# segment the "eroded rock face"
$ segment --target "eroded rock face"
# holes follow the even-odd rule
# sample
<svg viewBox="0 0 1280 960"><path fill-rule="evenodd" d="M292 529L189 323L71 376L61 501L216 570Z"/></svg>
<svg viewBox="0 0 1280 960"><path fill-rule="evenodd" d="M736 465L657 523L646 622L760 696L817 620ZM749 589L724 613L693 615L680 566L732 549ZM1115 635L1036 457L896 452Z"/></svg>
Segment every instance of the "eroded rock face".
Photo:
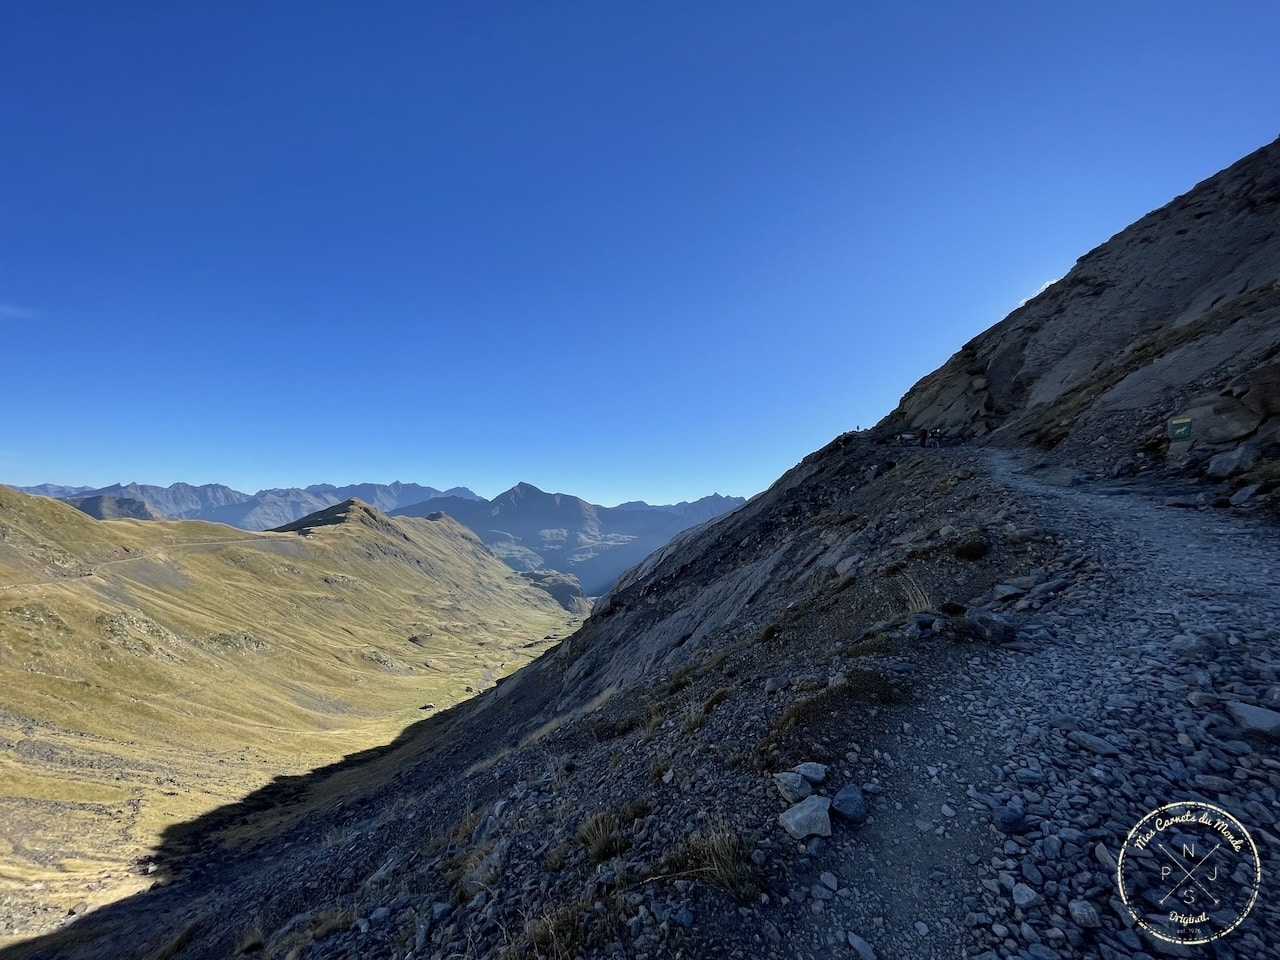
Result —
<svg viewBox="0 0 1280 960"><path fill-rule="evenodd" d="M1103 442L1118 432L1135 439L1159 439L1168 417L1191 413L1194 421L1194 443L1214 447L1257 436L1280 414L1280 365L1272 360L1280 341L1280 245L1273 240L1280 228L1280 140L1255 152L1129 227L1083 257L1065 277L964 346L944 366L915 385L885 422L895 431L927 426L979 436L993 434L1003 441L1055 446L1073 438L1081 445Z"/></svg>

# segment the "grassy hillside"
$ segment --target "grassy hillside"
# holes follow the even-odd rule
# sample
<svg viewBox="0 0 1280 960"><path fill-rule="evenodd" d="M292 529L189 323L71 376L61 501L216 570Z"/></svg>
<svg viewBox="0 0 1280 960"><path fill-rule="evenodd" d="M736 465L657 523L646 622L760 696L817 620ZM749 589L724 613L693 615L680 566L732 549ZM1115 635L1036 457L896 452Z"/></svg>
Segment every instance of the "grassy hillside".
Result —
<svg viewBox="0 0 1280 960"><path fill-rule="evenodd" d="M389 519L358 501L329 509L323 521L288 532L255 534L201 521L94 520L65 504L0 488L0 893L33 883L113 873L103 884L103 900L144 878L122 879L122 866L143 857L164 827L242 795L281 773L298 773L386 740L410 721L457 702L540 653L571 626L562 607L490 554L470 531L450 519Z"/></svg>

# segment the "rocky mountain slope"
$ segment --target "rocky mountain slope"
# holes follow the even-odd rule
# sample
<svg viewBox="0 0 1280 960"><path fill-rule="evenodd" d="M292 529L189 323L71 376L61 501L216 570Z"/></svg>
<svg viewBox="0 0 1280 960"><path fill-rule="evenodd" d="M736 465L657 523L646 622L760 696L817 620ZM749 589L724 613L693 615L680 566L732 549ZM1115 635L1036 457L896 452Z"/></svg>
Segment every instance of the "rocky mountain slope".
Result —
<svg viewBox="0 0 1280 960"><path fill-rule="evenodd" d="M1232 165L1081 257L1066 276L962 348L941 368L915 385L887 421L894 428L936 427L964 435L989 436L996 442L1062 449L1075 460L1126 474L1160 464L1171 457L1195 468L1246 440L1261 449L1280 443L1280 347L1274 334L1280 302L1280 169L1275 142ZM1169 445L1168 420L1190 419L1190 439Z"/></svg>
<svg viewBox="0 0 1280 960"><path fill-rule="evenodd" d="M172 831L156 853L157 886L5 953L3 958L119 956L205 958L646 957L1062 958L1275 957L1280 911L1272 897L1248 894L1279 871L1280 671L1273 630L1280 613L1280 540L1274 520L1278 452L1270 438L1269 363L1280 350L1280 316L1265 277L1279 222L1280 142L1257 152L1095 251L1058 285L967 346L874 430L837 437L741 508L682 533L618 581L577 634L484 694L406 731L383 751L258 794ZM1171 916L1154 852L1129 851L1146 875L1123 891L1118 863L1132 828L1164 804L1212 803L1246 828L1257 856L1223 857L1218 901L1200 921ZM934 449L896 443L901 431L943 425L981 438ZM1191 411L1192 436L1169 440L1169 420ZM1169 942L1218 933L1208 948ZM1168 835L1175 849L1192 841L1180 826ZM1176 876L1179 899L1197 894Z"/></svg>
<svg viewBox="0 0 1280 960"><path fill-rule="evenodd" d="M609 589L620 574L642 560L683 530L744 504L744 499L714 495L692 502L654 507L637 500L612 508L592 504L572 495L547 493L530 484L521 482L492 501L444 498L393 511L392 515L423 516L442 511L475 531L487 545L517 571L552 569L578 577L586 596L600 596Z"/></svg>
<svg viewBox="0 0 1280 960"><path fill-rule="evenodd" d="M126 866L147 854L164 830L245 794L284 773L299 773L386 740L410 720L442 710L532 658L577 620L546 592L510 571L467 530L450 519L393 519L354 499L298 524L294 532L258 534L198 521L95 520L61 502L0 489L0 803L0 901L36 882L53 891L72 881L89 903L133 887ZM87 873L93 889L77 886Z"/></svg>
<svg viewBox="0 0 1280 960"><path fill-rule="evenodd" d="M160 520L167 519L143 501L126 497L105 495L63 497L62 501L91 517L102 520L115 519Z"/></svg>

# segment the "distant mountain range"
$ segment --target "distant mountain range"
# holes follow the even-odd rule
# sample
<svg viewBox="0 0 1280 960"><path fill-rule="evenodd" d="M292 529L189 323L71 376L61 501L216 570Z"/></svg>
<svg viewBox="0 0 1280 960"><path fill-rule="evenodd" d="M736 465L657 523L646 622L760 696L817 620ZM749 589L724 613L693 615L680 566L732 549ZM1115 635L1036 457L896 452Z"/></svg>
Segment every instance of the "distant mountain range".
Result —
<svg viewBox="0 0 1280 960"><path fill-rule="evenodd" d="M478 499L476 494L463 486L444 490L412 483L373 484L364 483L341 486L318 484L304 487L266 489L250 495L220 484L191 485L179 482L166 487L134 483L116 484L101 488L63 486L52 484L14 488L22 492L62 499L76 506L82 501L105 497L140 501L162 516L173 519L197 519L221 523L247 530L260 531L282 526L307 515L353 498L359 499L385 512L442 496ZM85 510L92 515L105 518L91 510Z"/></svg>
<svg viewBox="0 0 1280 960"><path fill-rule="evenodd" d="M431 516L442 512L473 530L487 546L516 570L529 571L548 568L577 576L586 595L596 597L606 592L621 573L634 566L681 531L718 516L745 503L745 499L714 494L691 503L652 506L638 500L611 508L595 505L571 495L547 493L530 484L520 483L491 501L443 497L390 511L392 516Z"/></svg>
<svg viewBox="0 0 1280 960"><path fill-rule="evenodd" d="M390 484L365 483L342 486L328 484L262 490L251 495L220 484L192 485L179 482L166 487L133 483L96 488L50 484L13 488L22 492L58 498L99 519L198 519L254 531L278 530L312 514L354 498L393 516L426 517L443 513L466 526L513 569L522 572L551 569L578 577L587 597L605 594L618 576L679 533L744 504L745 498L715 495L663 506L633 500L614 507L599 506L568 494L549 494L530 484L520 483L489 502L463 486L444 490L418 484L397 482Z"/></svg>

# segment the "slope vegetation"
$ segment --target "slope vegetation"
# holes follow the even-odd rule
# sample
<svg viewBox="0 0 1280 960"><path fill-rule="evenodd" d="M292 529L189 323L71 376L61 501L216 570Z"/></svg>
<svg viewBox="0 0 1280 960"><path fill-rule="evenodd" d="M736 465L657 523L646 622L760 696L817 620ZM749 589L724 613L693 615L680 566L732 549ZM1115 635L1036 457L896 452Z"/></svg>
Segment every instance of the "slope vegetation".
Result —
<svg viewBox="0 0 1280 960"><path fill-rule="evenodd" d="M165 827L242 795L281 772L299 772L380 742L423 713L419 708L443 709L530 659L566 626L566 613L554 600L493 557L472 533L448 518L393 520L359 501L349 501L287 533L256 534L199 521L96 521L65 504L0 488L0 803L0 882L19 890L36 878L52 884L113 872L147 854Z"/></svg>

